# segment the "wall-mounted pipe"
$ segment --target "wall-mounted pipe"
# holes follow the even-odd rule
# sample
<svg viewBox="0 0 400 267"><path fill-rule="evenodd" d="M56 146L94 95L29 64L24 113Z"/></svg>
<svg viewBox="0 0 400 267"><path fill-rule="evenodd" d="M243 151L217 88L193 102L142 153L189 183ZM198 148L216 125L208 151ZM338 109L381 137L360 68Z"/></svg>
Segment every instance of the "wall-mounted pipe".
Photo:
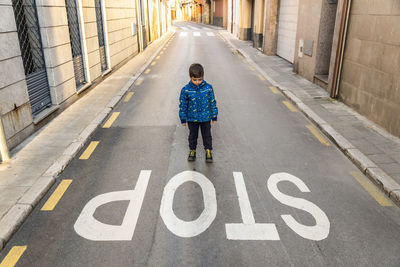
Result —
<svg viewBox="0 0 400 267"><path fill-rule="evenodd" d="M0 116L0 152L1 160L4 162L8 161L10 158L5 136L4 129L1 118Z"/></svg>
<svg viewBox="0 0 400 267"><path fill-rule="evenodd" d="M343 15L341 20L339 36L337 51L336 56L335 65L335 69L333 79L331 94L330 96L333 98L337 98L337 97L339 93L339 85L342 72L343 61L344 55L344 51L346 40L348 27L348 23L350 14L350 9L352 0L344 0L343 3Z"/></svg>

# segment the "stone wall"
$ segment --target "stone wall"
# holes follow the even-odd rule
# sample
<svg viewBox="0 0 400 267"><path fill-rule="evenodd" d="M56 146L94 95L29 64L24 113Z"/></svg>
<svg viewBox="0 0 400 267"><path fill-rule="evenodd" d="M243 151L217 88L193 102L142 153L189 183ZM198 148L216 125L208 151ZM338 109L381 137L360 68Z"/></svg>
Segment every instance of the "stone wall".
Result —
<svg viewBox="0 0 400 267"><path fill-rule="evenodd" d="M4 0L0 2L0 89L0 118L3 124L8 147L14 147L33 132L32 116L31 111L25 78L25 73L22 60L13 8L10 0Z"/></svg>
<svg viewBox="0 0 400 267"><path fill-rule="evenodd" d="M133 36L131 33L131 22L136 23L136 16L135 1L127 0L114 0L112 1L106 1L106 8L108 28L109 42L110 48L111 66L113 67L119 64L130 57L135 55L138 53L138 49L137 36Z"/></svg>
<svg viewBox="0 0 400 267"><path fill-rule="evenodd" d="M396 136L400 136L400 22L400 0L371 1L353 0L351 10L345 49L344 54L344 59L339 91L339 96L342 101L373 121L380 125Z"/></svg>
<svg viewBox="0 0 400 267"><path fill-rule="evenodd" d="M74 72L71 49L67 16L65 5L65 0L58 0L52 1L50 6L49 1L43 0L37 0L37 7L41 30L42 43L46 65L51 96L53 105L59 105L73 95L76 91Z"/></svg>
<svg viewBox="0 0 400 267"><path fill-rule="evenodd" d="M296 44L294 60L294 71L312 82L314 78L316 61L316 56L319 32L321 17L321 13L322 1L316 0L306 0L302 1L299 1L299 8L297 29L296 40ZM304 43L303 50L303 55L300 57L298 54L299 48L299 44L301 41Z"/></svg>
<svg viewBox="0 0 400 267"><path fill-rule="evenodd" d="M8 147L12 149L46 122L46 117L61 107L57 112L60 112L79 98L76 87L74 73L65 0L36 0L40 31L52 103L52 108L46 110L34 117L32 115L26 83L14 13L11 0L0 0L0 11L2 15L0 19L0 117L3 123ZM136 12L135 1L127 0L106 0L105 2L109 48L110 67L112 68L124 63L138 53L137 35L132 35L132 23L136 25ZM94 0L82 0L82 8L83 24L85 40L81 45L86 46L88 74L87 80L93 83L102 78L96 17Z"/></svg>

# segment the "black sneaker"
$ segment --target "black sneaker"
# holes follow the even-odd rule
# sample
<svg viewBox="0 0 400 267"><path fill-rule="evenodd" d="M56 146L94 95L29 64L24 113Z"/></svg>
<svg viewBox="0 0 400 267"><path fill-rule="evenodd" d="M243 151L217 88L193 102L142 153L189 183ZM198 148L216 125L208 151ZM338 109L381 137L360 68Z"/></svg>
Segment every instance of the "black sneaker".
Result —
<svg viewBox="0 0 400 267"><path fill-rule="evenodd" d="M190 150L189 156L188 157L188 161L194 161L196 157L196 150L194 149L195 150Z"/></svg>
<svg viewBox="0 0 400 267"><path fill-rule="evenodd" d="M210 149L206 149L206 162L208 163L212 163L213 161L212 154Z"/></svg>

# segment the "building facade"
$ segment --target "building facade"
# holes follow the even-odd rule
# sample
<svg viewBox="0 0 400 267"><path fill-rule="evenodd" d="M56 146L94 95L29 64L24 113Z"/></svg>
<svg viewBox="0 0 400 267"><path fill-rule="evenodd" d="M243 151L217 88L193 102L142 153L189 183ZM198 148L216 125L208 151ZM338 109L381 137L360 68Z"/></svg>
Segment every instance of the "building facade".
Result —
<svg viewBox="0 0 400 267"><path fill-rule="evenodd" d="M141 51L151 42L158 38L168 30L169 14L165 1L151 0L138 0L134 1L122 0L57 0L53 1L41 0L6 0L0 2L0 11L2 15L0 23L0 115L8 148L12 149L57 114L80 97L81 93L102 80L105 75L122 65Z"/></svg>
<svg viewBox="0 0 400 267"><path fill-rule="evenodd" d="M374 1L350 0L228 0L227 25L227 30L240 39L253 41L253 45L268 55L277 55L292 64L294 72L327 90L333 98L339 99L396 136L400 136L400 99L399 95L400 59L400 1L396 0Z"/></svg>

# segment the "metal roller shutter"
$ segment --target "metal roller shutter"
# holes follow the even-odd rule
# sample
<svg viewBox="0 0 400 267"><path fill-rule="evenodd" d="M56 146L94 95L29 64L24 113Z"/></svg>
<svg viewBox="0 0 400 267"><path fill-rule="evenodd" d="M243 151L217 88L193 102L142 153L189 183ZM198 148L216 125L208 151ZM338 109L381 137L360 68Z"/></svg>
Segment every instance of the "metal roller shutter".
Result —
<svg viewBox="0 0 400 267"><path fill-rule="evenodd" d="M36 8L36 4L34 0L13 0L12 2L17 28L22 60L23 62L27 85L29 100L31 105L32 115L36 115L48 107L52 105L50 92L46 69L44 58L42 45Z"/></svg>
<svg viewBox="0 0 400 267"><path fill-rule="evenodd" d="M82 49L80 29L78 15L78 10L76 0L66 0L66 6L68 23L72 53L74 69L75 79L77 90L85 83L85 72L82 53Z"/></svg>
<svg viewBox="0 0 400 267"><path fill-rule="evenodd" d="M298 16L298 8L299 0L281 0L279 8L278 27L277 55L278 55L292 63L294 62L295 49L296 41L296 35Z"/></svg>

